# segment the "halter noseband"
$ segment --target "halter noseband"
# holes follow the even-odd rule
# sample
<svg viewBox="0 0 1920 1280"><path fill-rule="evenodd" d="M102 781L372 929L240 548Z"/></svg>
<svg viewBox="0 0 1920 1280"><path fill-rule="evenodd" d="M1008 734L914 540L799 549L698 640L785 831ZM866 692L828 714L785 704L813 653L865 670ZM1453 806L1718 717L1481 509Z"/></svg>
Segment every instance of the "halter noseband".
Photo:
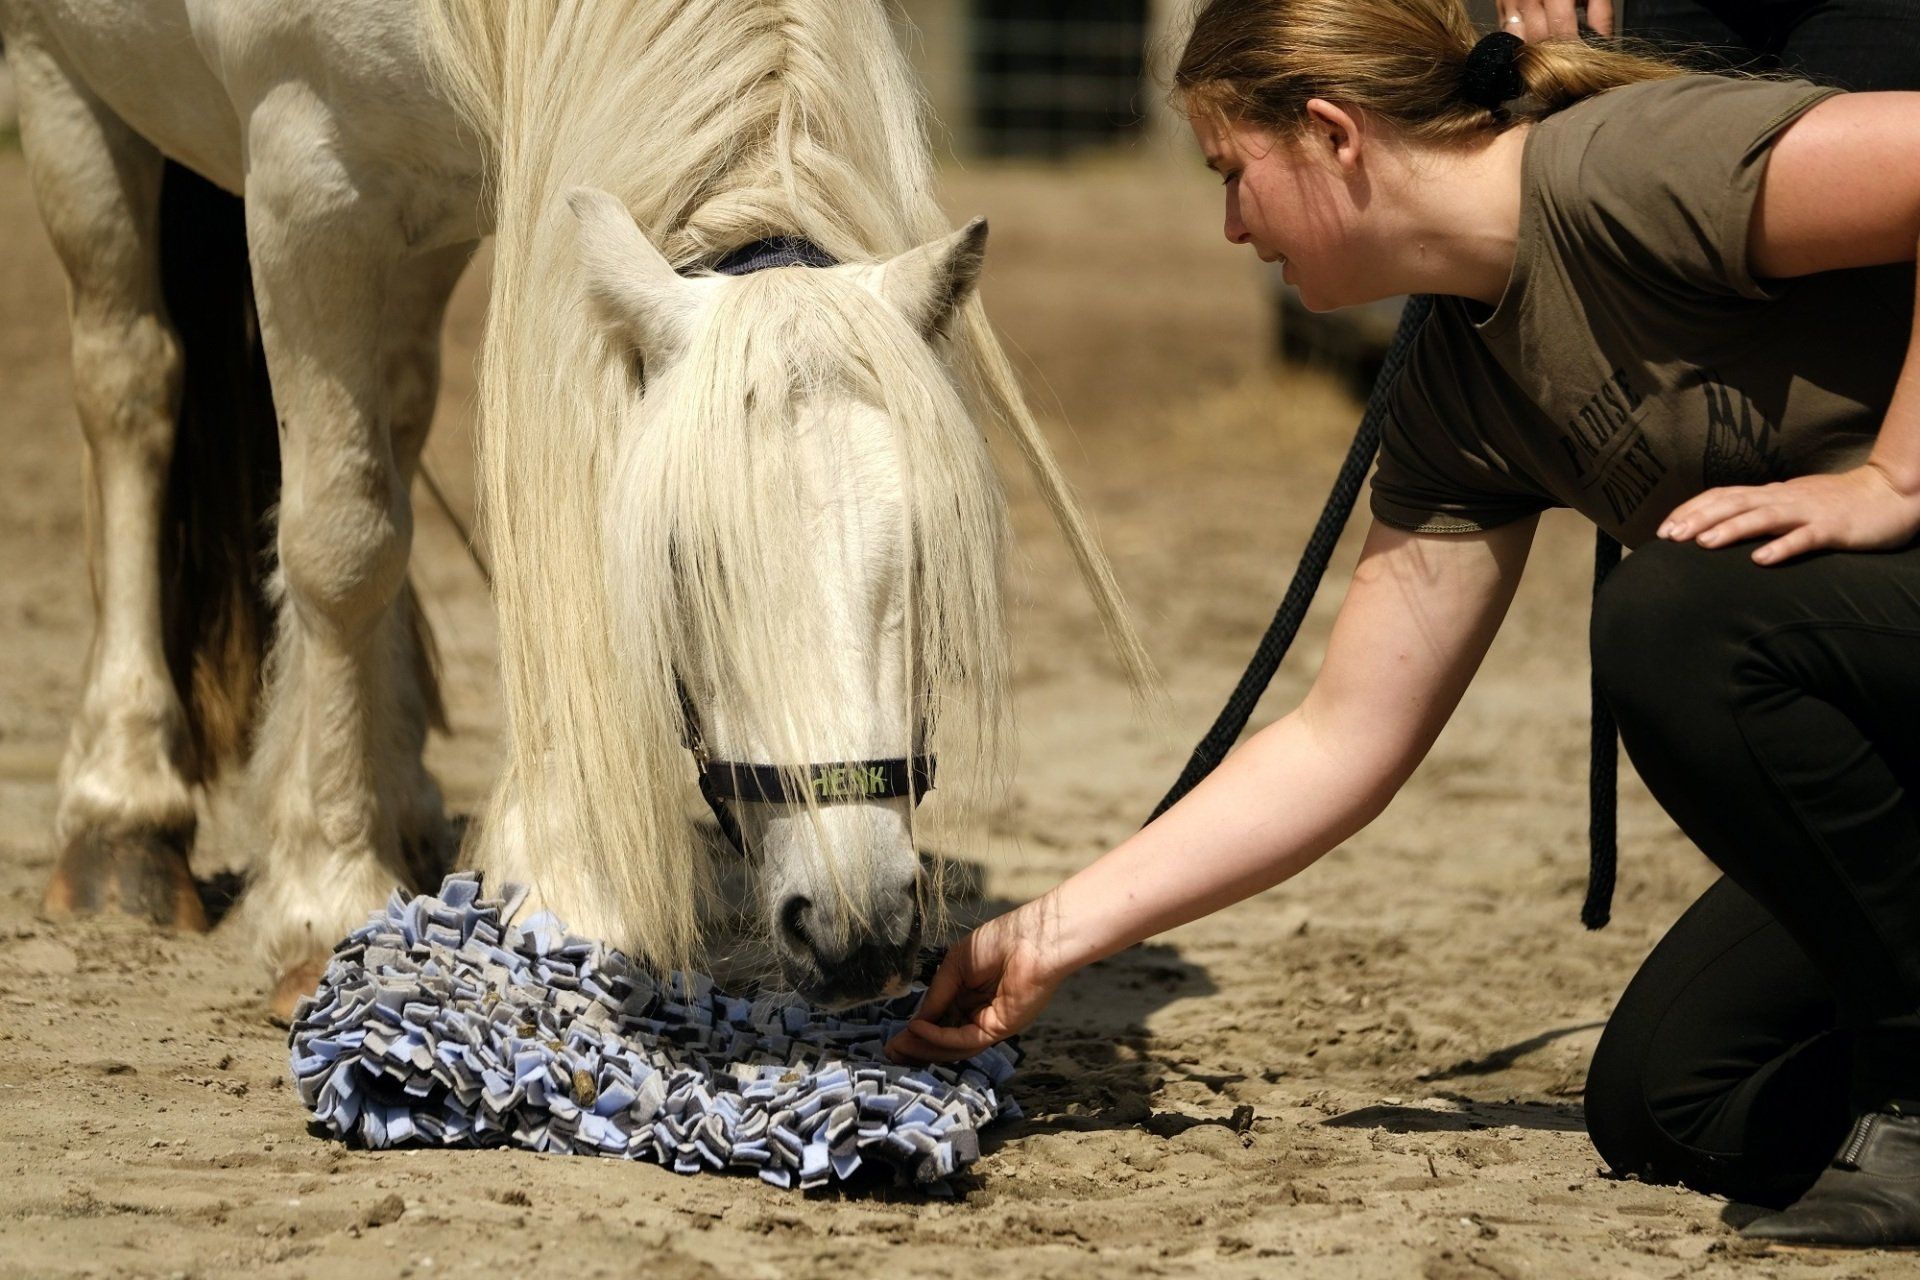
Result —
<svg viewBox="0 0 1920 1280"><path fill-rule="evenodd" d="M934 785L936 758L928 753L885 759L815 763L791 767L713 760L702 735L693 702L684 682L676 679L684 724L684 741L698 767L700 791L732 848L744 858L748 853L738 821L727 805L727 801L790 805L847 803L909 798L915 805ZM838 262L822 248L804 237L784 236L755 240L723 254L708 267L713 273L737 276L780 267L832 267Z"/></svg>

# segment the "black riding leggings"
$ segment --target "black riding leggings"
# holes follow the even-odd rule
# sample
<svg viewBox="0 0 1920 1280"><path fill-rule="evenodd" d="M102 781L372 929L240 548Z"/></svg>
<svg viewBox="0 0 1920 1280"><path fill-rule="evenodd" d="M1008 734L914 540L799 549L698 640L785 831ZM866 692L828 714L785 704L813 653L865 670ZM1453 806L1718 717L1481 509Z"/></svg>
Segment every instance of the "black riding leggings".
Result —
<svg viewBox="0 0 1920 1280"><path fill-rule="evenodd" d="M1751 562L1752 543L1718 550L1654 541L1624 559L1596 599L1592 628L1594 670L1635 768L1669 815L1725 876L1672 927L1628 986L1596 1049L1586 1092L1588 1128L1599 1152L1615 1170L1762 1203L1790 1203L1833 1156L1855 1112L1893 1106L1920 1113L1920 544L1896 552L1818 554L1769 568Z"/></svg>

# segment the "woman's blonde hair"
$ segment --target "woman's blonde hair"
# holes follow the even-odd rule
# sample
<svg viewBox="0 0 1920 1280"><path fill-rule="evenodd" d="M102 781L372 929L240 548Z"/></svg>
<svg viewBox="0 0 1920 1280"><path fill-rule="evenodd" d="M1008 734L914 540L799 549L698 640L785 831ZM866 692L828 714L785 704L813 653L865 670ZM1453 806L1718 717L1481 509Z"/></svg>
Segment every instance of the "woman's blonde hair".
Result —
<svg viewBox="0 0 1920 1280"><path fill-rule="evenodd" d="M1430 145L1460 144L1521 122L1536 120L1589 96L1618 86L1681 74L1682 68L1624 44L1555 39L1522 45L1513 57L1522 93L1496 110L1468 101L1460 91L1468 57L1480 37L1460 0L1211 0L1199 9L1174 75L1174 89L1188 110L1261 127L1287 137L1306 125L1306 102L1317 97L1387 120L1408 140Z"/></svg>

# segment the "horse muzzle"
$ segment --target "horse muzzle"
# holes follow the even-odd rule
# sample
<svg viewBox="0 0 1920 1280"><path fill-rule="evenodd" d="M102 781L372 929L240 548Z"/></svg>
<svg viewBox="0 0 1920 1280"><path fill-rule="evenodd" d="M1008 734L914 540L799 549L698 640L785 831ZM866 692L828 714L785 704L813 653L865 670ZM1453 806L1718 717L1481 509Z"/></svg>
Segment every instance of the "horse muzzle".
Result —
<svg viewBox="0 0 1920 1280"><path fill-rule="evenodd" d="M906 928L857 929L842 941L839 932L824 927L817 906L807 897L795 895L782 904L776 924L776 947L784 980L810 1003L827 1008L840 1008L905 993L913 975L922 932L921 914L910 900L902 908L907 917Z"/></svg>

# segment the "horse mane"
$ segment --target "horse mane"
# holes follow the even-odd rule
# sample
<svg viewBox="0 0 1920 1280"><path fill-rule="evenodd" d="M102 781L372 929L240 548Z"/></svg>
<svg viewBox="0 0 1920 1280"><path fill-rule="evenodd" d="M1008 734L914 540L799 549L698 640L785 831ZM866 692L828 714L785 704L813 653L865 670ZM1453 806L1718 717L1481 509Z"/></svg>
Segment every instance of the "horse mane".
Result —
<svg viewBox="0 0 1920 1280"><path fill-rule="evenodd" d="M493 562L508 736L507 784L483 824L482 870L499 875L507 832L530 850L544 896L573 923L666 967L690 963L700 941L698 893L706 868L678 791L655 781L691 771L679 744L679 708L659 665L682 659L664 634L648 643L625 628L610 588L601 510L641 411L628 365L604 338L585 304L566 192L585 184L612 192L671 262L685 268L762 236L802 235L844 262L880 261L944 233L915 87L879 4L862 0L428 0L428 42L445 90L485 142L496 247L479 382L481 516ZM922 368L855 294L808 281L808 300L874 373L867 390L910 433L908 491L927 609L915 622L928 656L935 704L959 698L978 714L951 718L990 739L1004 709L1004 658L993 649L1000 609L979 597L1000 545L1001 503L973 420L1000 422L1018 445L1085 578L1106 631L1136 692L1152 687L1151 670L1113 578L1028 409L977 298L965 302L946 345L946 371L922 342ZM986 492L940 555L927 559L923 538L942 522L912 508L943 489L949 515L953 493ZM766 316L796 317L771 279L735 317L749 350L778 346ZM951 646L940 640L967 599L984 610ZM754 374L715 355L704 381ZM737 618L717 612L704 622L720 635ZM941 742L943 779L956 744ZM902 400L917 380L924 404ZM999 752L965 752L990 763Z"/></svg>

